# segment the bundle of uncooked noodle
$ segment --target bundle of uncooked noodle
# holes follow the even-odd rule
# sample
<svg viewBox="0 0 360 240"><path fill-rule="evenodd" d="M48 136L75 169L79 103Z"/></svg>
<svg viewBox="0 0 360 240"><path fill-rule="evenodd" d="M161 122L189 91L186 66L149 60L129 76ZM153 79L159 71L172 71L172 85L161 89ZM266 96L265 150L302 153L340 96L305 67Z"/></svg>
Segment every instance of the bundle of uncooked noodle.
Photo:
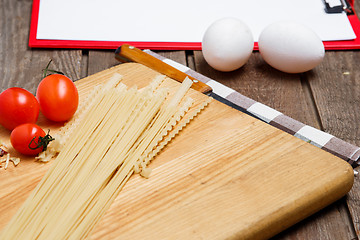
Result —
<svg viewBox="0 0 360 240"><path fill-rule="evenodd" d="M207 105L210 100L195 104L193 100L185 95L193 82L187 78L173 96L169 98L168 89L158 88L165 76L157 76L150 85L142 89L130 88L121 83L121 75L115 74L106 84L95 88L81 108L76 117L60 130L60 134L64 135L64 145L56 159L51 167L20 209L1 233L0 239L82 239L86 238L117 196L131 175L136 172L148 178L150 171L147 166L157 153L188 123Z"/></svg>

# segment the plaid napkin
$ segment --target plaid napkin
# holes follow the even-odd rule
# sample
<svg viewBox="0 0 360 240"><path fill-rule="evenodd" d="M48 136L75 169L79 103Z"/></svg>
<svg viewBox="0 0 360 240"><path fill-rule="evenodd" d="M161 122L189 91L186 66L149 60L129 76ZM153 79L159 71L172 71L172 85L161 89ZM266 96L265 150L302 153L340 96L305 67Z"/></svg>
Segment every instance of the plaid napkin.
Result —
<svg viewBox="0 0 360 240"><path fill-rule="evenodd" d="M316 146L337 156L345 160L354 167L358 166L360 162L360 148L342 140L332 135L302 123L289 117L274 109L261 103L255 101L216 81L196 72L188 67L166 58L149 50L145 50L143 51L155 57L185 73L207 84L212 88L214 93L220 96L239 107L244 112L257 117L267 123Z"/></svg>

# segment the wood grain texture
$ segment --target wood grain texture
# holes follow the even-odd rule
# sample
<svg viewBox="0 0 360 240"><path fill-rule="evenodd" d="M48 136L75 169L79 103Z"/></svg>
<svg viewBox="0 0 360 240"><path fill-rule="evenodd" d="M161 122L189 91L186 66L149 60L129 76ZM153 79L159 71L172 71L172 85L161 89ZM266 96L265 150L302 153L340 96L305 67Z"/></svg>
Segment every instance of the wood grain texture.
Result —
<svg viewBox="0 0 360 240"><path fill-rule="evenodd" d="M2 0L0 3L0 68L1 77L0 86L0 92L10 87L19 86L24 88L35 94L38 83L42 80L42 70L52 58L53 61L52 68L66 73L71 79L76 80L80 78L80 74L81 51L77 50L41 50L28 48L28 42L31 8L32 1L22 1Z"/></svg>
<svg viewBox="0 0 360 240"><path fill-rule="evenodd" d="M88 75L91 75L100 71L107 69L116 65L119 64L119 61L115 59L114 52L113 50L89 50L88 57Z"/></svg>
<svg viewBox="0 0 360 240"><path fill-rule="evenodd" d="M88 75L91 75L119 64L119 61L115 59L114 52L114 50L89 50L88 53ZM157 51L157 53L169 59L171 59L177 62L186 66L187 64L186 58L185 51Z"/></svg>
<svg viewBox="0 0 360 240"><path fill-rule="evenodd" d="M321 70L317 68L304 74L291 74L283 73L272 68L265 63L258 52L254 53L246 64L240 69L230 73L225 73L219 72L211 68L204 60L201 51L195 52L195 70L228 86L253 99L269 106L293 118L311 126L321 129L322 123L318 121L318 110L314 102L311 90L307 81L308 76L319 76ZM320 214L315 215L288 230L274 239L308 239L311 235L313 239L352 239L356 236L352 227L352 224L348 217L348 212L345 199L338 201L342 208L335 204L329 207Z"/></svg>
<svg viewBox="0 0 360 240"><path fill-rule="evenodd" d="M272 238L272 240L287 239L319 239L323 240L342 239L356 239L356 236L352 227L352 223L347 214L348 212L346 201L343 197L342 199L304 220Z"/></svg>
<svg viewBox="0 0 360 240"><path fill-rule="evenodd" d="M211 239L264 239L271 236L324 207L344 195L351 187L353 179L352 168L342 160L307 143L216 101L212 101L207 109L198 116L156 159L151 165L153 173L149 180L136 176L132 177L93 233L93 239L110 239L123 237L133 239L196 239L200 238ZM124 83L130 85L135 84L141 87L151 80L157 73L141 65L133 63L121 65L77 82L81 98L95 85L110 78L113 72L118 72L124 76ZM20 177L12 175L15 171L10 171L0 176L1 189L8 204L0 218L0 224L5 223L11 212L18 208L19 202L13 203L12 198L18 194L17 184L3 185L4 181ZM32 169L27 168L27 175L20 178L33 180L39 177L38 163L29 160ZM208 97L191 89L190 95L196 99L203 99ZM176 86L180 83L171 80L168 84ZM21 189L22 194L31 188ZM5 198L0 198L3 204Z"/></svg>
<svg viewBox="0 0 360 240"><path fill-rule="evenodd" d="M157 51L157 53L164 57L172 60L185 66L188 66L188 64L186 56L186 52L184 51Z"/></svg>
<svg viewBox="0 0 360 240"><path fill-rule="evenodd" d="M309 76L309 81L320 116L324 130L349 142L355 144L360 144L360 128L357 127L359 122L360 116L360 69L355 63L360 60L360 52L344 52L338 51L336 52L327 52L324 61L317 69L318 71L316 75Z"/></svg>
<svg viewBox="0 0 360 240"><path fill-rule="evenodd" d="M327 93L329 88L348 94L359 93L357 85L354 93L342 90L344 85L348 90L350 86L335 83L339 78L346 77L339 74L343 70L351 73L351 78L357 82L359 78L357 64L359 60L358 51L347 51L340 54L333 52L327 52L325 62L328 67L319 66L315 70L303 75L288 76L266 66L258 55L254 54L247 65L247 71L240 70L233 73L224 74L210 70L206 67L199 56L200 52L195 52L195 58L186 55L185 51L158 51L161 55L193 68L227 85L238 90L245 95L271 106L294 118L317 128L321 128L324 120L324 128L333 131L338 136L355 144L360 145L358 138L358 118L354 119L359 110L354 101L350 102L346 96L339 100L336 108L337 114L341 119L334 120L331 109L318 108L317 104L326 104L326 98L320 96ZM28 49L27 44L32 0L0 0L0 91L13 86L20 86L26 88L34 93L37 84L41 79L41 70L51 58L54 67L66 73L75 80L115 65L117 61L113 58L113 51L99 50L94 51L62 50ZM360 210L359 206L360 198L360 181L356 178L353 188L346 197L279 235L274 239L355 239L360 238ZM22 161L23 170L17 167L16 172L9 168L8 172L12 176L22 177L19 181L14 182L10 180L5 181L9 185L16 183L20 185L19 190L32 188L40 178L36 177L31 181L27 181L28 171L32 169L32 162ZM327 74L326 84L331 84L322 89L319 85L315 91L316 79L329 69L333 74ZM26 193L10 196L20 202L26 198ZM344 114L338 112L349 106L355 107L354 113L345 112ZM360 13L360 0L355 0L355 12ZM37 170L39 174L46 171L47 165L41 165ZM0 208L1 213L8 207L3 204ZM282 84L280 79L285 79L286 83ZM303 106L303 102L307 102L307 107ZM306 91L308 86L311 86L310 91ZM5 195L0 195L1 200ZM279 94L282 98L276 98Z"/></svg>
<svg viewBox="0 0 360 240"><path fill-rule="evenodd" d="M344 140L359 146L360 144L360 131L359 127L360 111L360 69L356 63L360 60L360 53L357 51L346 52L338 51L336 52L326 52L326 56L323 63L318 68L318 74L309 77L309 82L324 130ZM357 237L360 238L360 208L359 204L360 200L360 180L356 177L354 185L348 196L347 201Z"/></svg>

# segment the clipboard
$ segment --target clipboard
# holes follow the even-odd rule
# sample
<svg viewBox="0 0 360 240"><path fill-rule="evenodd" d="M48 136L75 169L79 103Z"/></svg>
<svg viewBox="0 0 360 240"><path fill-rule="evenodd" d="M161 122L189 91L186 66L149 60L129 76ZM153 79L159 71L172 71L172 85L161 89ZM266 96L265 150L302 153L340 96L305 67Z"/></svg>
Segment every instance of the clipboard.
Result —
<svg viewBox="0 0 360 240"><path fill-rule="evenodd" d="M125 43L129 44L141 49L162 50L201 50L201 42L167 41L109 41L87 40L68 40L46 39L41 39L37 38L39 16L40 0L33 0L29 40L29 47L34 48L56 48L79 49L115 49ZM354 11L352 13L347 15L354 32L357 37L351 40L323 41L326 50L349 50L360 49L360 22L358 17ZM353 9L354 1L352 0L347 1ZM258 43L254 42L254 50L258 50Z"/></svg>

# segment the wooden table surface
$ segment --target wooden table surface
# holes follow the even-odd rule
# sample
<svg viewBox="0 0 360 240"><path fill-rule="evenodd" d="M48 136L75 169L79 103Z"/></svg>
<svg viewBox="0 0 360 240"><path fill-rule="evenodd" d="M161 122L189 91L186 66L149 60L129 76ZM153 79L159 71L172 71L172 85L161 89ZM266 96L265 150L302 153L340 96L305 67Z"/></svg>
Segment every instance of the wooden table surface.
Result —
<svg viewBox="0 0 360 240"><path fill-rule="evenodd" d="M323 62L313 70L302 74L286 74L273 69L264 63L258 52L253 53L247 64L240 69L229 73L223 73L213 70L204 60L201 51L156 51L161 55L188 66L200 73L224 84L253 99L269 106L289 116L306 124L322 130L358 146L360 145L360 66L360 51L327 51ZM52 67L65 73L74 80L79 79L118 64L114 57L114 51L102 50L29 49L28 44L29 31L32 0L0 0L0 91L16 86L24 88L34 93L41 78L41 71L52 58ZM274 237L274 239L360 239L360 181L358 176L352 189L345 197L312 216ZM360 13L360 0L356 0L355 5L355 11Z"/></svg>

